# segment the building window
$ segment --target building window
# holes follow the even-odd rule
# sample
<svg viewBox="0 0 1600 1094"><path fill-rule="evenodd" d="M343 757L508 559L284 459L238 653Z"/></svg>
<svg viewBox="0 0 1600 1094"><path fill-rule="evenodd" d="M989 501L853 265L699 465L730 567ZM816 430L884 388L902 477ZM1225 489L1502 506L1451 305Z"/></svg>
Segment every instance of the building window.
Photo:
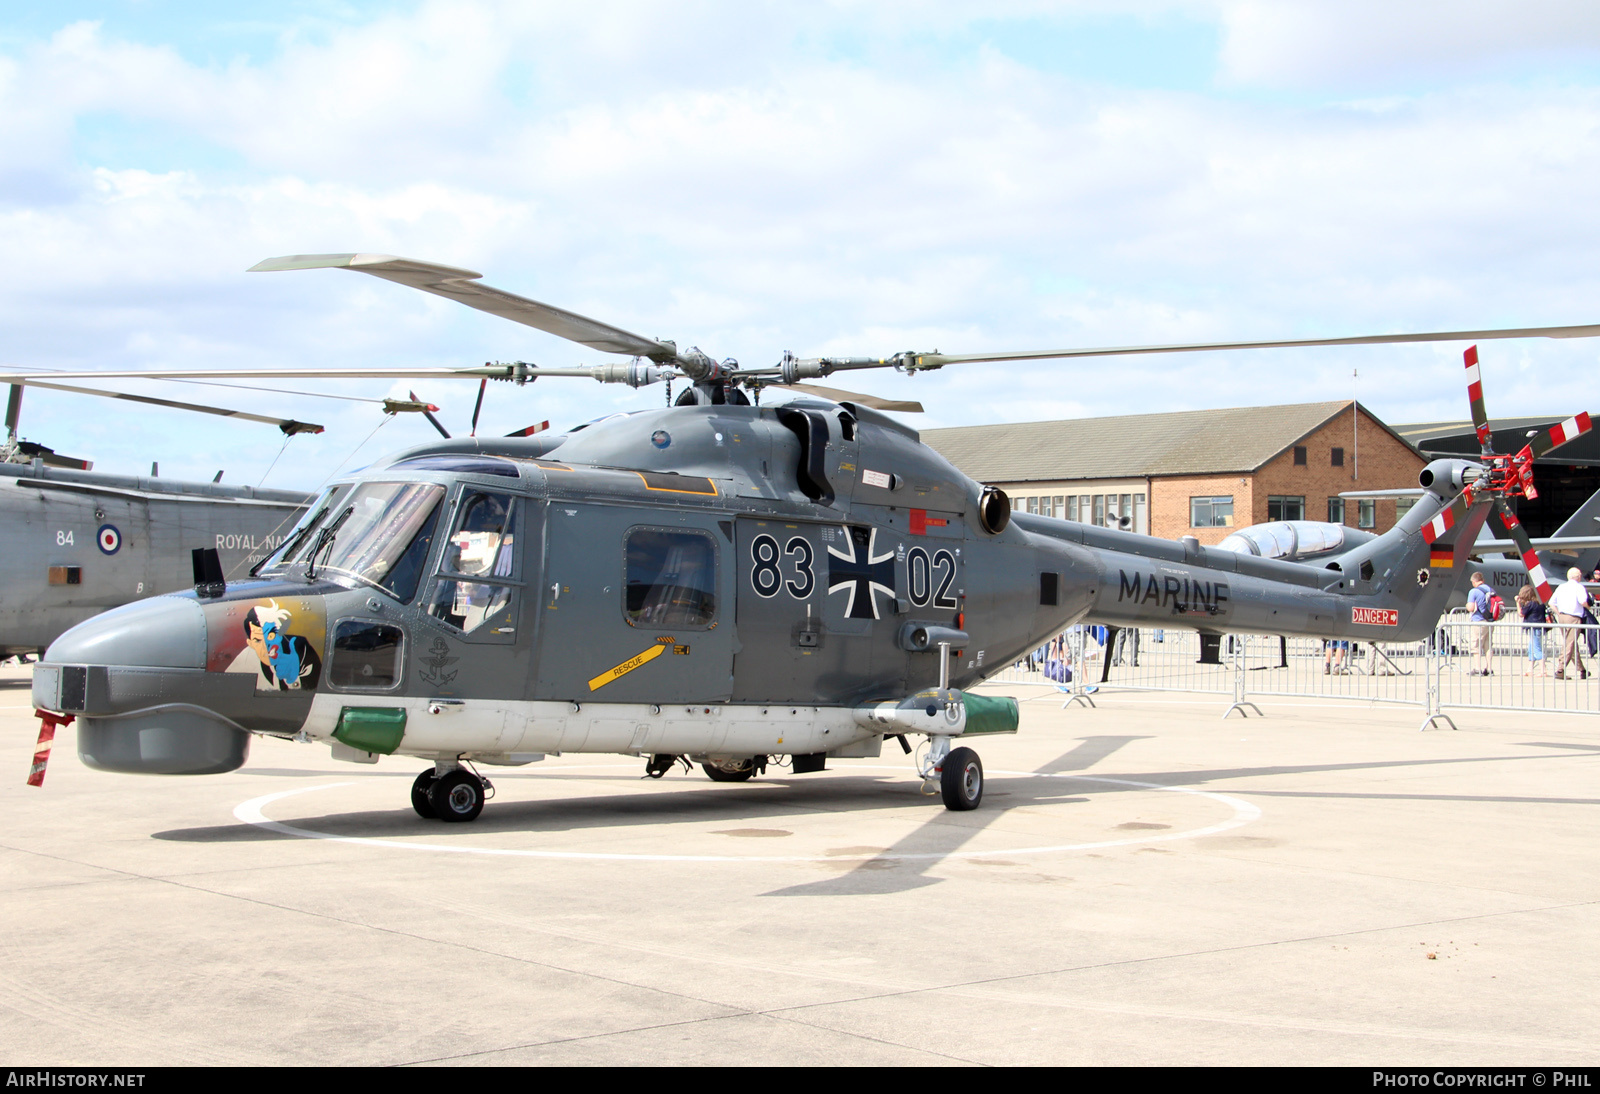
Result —
<svg viewBox="0 0 1600 1094"><path fill-rule="evenodd" d="M1146 496L1142 493L1134 494L1134 524L1132 530L1141 534L1145 533L1148 527L1146 511Z"/></svg>
<svg viewBox="0 0 1600 1094"><path fill-rule="evenodd" d="M1328 498L1328 522L1342 525L1345 521L1345 499L1337 497Z"/></svg>
<svg viewBox="0 0 1600 1094"><path fill-rule="evenodd" d="M1416 504L1419 499L1414 497L1396 499L1396 511L1397 521L1405 516L1409 511Z"/></svg>
<svg viewBox="0 0 1600 1094"><path fill-rule="evenodd" d="M1234 523L1233 516L1233 497L1191 497L1191 527L1198 528L1221 527L1232 527Z"/></svg>
<svg viewBox="0 0 1600 1094"><path fill-rule="evenodd" d="M1058 519L1066 519L1065 497L1061 496L1054 496L1053 501L1053 515Z"/></svg>
<svg viewBox="0 0 1600 1094"><path fill-rule="evenodd" d="M1335 467L1344 467L1344 449L1341 447L1334 447L1331 451L1331 465Z"/></svg>
<svg viewBox="0 0 1600 1094"><path fill-rule="evenodd" d="M1375 527L1376 521L1375 517L1376 501L1372 499L1358 500L1358 527L1364 529L1371 529Z"/></svg>
<svg viewBox="0 0 1600 1094"><path fill-rule="evenodd" d="M1096 526L1105 527L1105 495L1095 495L1092 497L1093 505L1093 519L1092 523Z"/></svg>
<svg viewBox="0 0 1600 1094"><path fill-rule="evenodd" d="M1268 512L1267 516L1269 521L1280 521L1301 520L1305 519L1305 496L1268 496Z"/></svg>
<svg viewBox="0 0 1600 1094"><path fill-rule="evenodd" d="M1293 464L1296 466L1307 466L1307 448L1304 446L1295 446L1293 450Z"/></svg>
<svg viewBox="0 0 1600 1094"><path fill-rule="evenodd" d="M1067 498L1067 519L1074 521L1079 521L1079 508L1078 499L1075 495Z"/></svg>

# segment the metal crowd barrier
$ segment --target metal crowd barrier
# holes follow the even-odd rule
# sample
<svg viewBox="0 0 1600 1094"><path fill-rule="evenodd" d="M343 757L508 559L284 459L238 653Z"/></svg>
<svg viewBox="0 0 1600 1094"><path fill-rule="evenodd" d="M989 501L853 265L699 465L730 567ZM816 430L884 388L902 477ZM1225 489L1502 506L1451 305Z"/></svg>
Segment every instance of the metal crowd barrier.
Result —
<svg viewBox="0 0 1600 1094"><path fill-rule="evenodd" d="M1464 614L1451 614L1426 641L1402 643L1309 639L1262 635L1227 635L1205 652L1200 635L1192 631L1127 628L1103 645L1104 628L1076 626L1035 653L989 678L993 682L1056 686L1066 704L1094 705L1094 695L1115 691L1184 692L1229 696L1230 704L1223 715L1258 713L1251 697L1325 698L1416 705L1424 710L1423 730L1440 724L1455 728L1446 709L1493 709L1600 714L1600 626L1552 624L1532 629L1511 618L1488 624L1468 622Z"/></svg>

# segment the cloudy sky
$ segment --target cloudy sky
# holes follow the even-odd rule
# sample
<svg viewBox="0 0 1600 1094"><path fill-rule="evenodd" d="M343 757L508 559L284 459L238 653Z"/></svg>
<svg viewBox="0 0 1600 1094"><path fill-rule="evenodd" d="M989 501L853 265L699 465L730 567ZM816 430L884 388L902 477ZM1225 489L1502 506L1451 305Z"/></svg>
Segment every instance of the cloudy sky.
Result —
<svg viewBox="0 0 1600 1094"><path fill-rule="evenodd" d="M282 3L0 1L0 364L77 371L141 367L453 365L520 359L551 366L602 363L601 355L452 303L344 271L244 274L268 255L353 251L391 253L481 270L487 283L756 366L797 355L983 350L1600 322L1600 5L1575 1L1153 0L1044 3ZM1391 423L1464 416L1459 344L954 367L930 375L854 374L845 386L926 403L925 427L1359 397ZM25 403L23 435L112 469L259 482L281 447L276 430L34 390ZM127 387L327 423L327 434L293 440L265 482L310 489L337 467L432 436L425 422L384 419L370 404L182 385ZM1599 411L1600 340L1486 343L1483 353L1491 414ZM560 426L660 402L664 394L572 381L491 389L483 430L502 433L547 417ZM464 432L474 385L435 380L416 387ZM303 382L286 386L358 396L400 394L409 385Z"/></svg>

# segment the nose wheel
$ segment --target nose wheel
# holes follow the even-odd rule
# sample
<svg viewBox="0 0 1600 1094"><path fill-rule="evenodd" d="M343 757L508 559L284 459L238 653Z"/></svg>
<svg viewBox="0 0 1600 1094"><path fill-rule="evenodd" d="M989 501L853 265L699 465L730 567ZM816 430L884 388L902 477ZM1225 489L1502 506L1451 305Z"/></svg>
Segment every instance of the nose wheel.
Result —
<svg viewBox="0 0 1600 1094"><path fill-rule="evenodd" d="M411 803L418 815L426 819L436 819L448 822L467 822L476 819L482 810L491 787L486 780L459 766L441 775L432 770L424 770L413 783L411 791Z"/></svg>
<svg viewBox="0 0 1600 1094"><path fill-rule="evenodd" d="M411 788L411 804L415 812L423 819L438 819L438 815L434 812L429 796L431 790L436 779L435 771L430 768L419 773Z"/></svg>

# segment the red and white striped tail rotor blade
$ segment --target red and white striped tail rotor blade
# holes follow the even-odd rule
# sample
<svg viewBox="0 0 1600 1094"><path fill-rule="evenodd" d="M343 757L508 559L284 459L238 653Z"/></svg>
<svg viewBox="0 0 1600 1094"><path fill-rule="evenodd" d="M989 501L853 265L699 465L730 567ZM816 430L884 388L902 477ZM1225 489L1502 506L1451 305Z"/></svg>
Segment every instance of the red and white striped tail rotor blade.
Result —
<svg viewBox="0 0 1600 1094"><path fill-rule="evenodd" d="M1503 499L1496 498L1496 507L1510 537L1515 543L1528 572L1529 581L1543 603L1548 603L1552 594L1552 590L1537 553L1520 521Z"/></svg>
<svg viewBox="0 0 1600 1094"><path fill-rule="evenodd" d="M1489 426L1485 407L1479 365L1477 346L1473 345L1467 348L1464 354L1469 401L1473 422L1482 453L1487 457L1492 451L1492 432Z"/></svg>
<svg viewBox="0 0 1600 1094"><path fill-rule="evenodd" d="M1590 416L1587 412L1583 412L1558 424L1542 435L1534 439L1530 446L1533 459L1538 459L1555 449L1591 431L1592 423Z"/></svg>

